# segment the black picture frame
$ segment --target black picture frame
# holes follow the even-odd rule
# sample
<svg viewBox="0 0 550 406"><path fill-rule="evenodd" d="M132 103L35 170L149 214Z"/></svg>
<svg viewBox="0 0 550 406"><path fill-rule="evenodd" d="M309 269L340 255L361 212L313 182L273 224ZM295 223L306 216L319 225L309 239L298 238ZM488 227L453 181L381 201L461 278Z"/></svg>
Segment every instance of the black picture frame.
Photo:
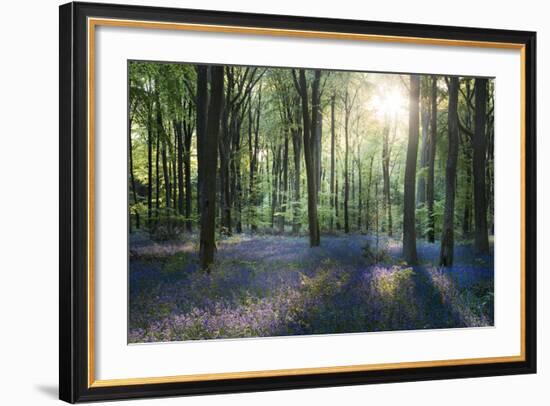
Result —
<svg viewBox="0 0 550 406"><path fill-rule="evenodd" d="M60 140L59 180L60 184L60 253L59 299L60 333L59 350L60 355L59 398L70 403L76 402L151 397L243 392L441 379L536 373L536 36L534 32L349 20L180 9L76 2L60 6L60 33L59 37L60 61L60 104L59 108ZM525 48L525 80L524 141L525 155L524 214L525 242L524 319L525 355L523 361L406 368L354 372L312 373L300 375L211 380L207 381L156 383L94 387L89 385L88 372L88 281L87 277L88 255L88 240L87 137L87 21L88 17L266 28L420 38L519 44Z"/></svg>

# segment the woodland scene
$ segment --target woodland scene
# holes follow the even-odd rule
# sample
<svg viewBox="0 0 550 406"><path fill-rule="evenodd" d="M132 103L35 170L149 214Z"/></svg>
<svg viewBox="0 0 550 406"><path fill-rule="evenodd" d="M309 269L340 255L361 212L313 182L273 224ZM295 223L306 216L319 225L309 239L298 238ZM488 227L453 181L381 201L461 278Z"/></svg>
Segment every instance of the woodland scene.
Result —
<svg viewBox="0 0 550 406"><path fill-rule="evenodd" d="M494 322L494 80L490 78L341 71L309 69L128 61L128 121L129 343L256 337L492 326Z"/></svg>

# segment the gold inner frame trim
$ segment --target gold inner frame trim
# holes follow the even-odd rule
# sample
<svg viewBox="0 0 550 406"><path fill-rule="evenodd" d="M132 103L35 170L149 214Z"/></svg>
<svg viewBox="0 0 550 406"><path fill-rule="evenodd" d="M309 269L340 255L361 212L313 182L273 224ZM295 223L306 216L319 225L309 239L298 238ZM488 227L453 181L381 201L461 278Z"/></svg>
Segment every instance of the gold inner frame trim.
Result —
<svg viewBox="0 0 550 406"><path fill-rule="evenodd" d="M236 26L161 22L99 18L89 18L87 34L88 52L87 74L88 86L88 271L87 275L88 293L88 388L94 388L118 386L232 379L257 378L370 371L387 370L402 368L418 368L501 363L526 361L525 288L525 146L526 138L525 108L526 103L525 86L526 78L525 73L526 57L524 44L516 43L476 41L349 33ZM96 26L102 26L174 30L252 35L364 41L439 46L451 46L520 50L520 80L521 84L520 117L521 210L520 283L520 354L511 356L389 363L353 365L255 371L229 372L152 377L95 380L95 315L94 240L95 236L94 225L95 155L95 31Z"/></svg>

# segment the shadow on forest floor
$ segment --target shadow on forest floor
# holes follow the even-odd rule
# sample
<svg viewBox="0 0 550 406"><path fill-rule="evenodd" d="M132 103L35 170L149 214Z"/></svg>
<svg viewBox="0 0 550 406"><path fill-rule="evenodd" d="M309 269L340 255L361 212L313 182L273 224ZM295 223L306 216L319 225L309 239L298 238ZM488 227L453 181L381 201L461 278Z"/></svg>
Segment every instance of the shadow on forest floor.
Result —
<svg viewBox="0 0 550 406"><path fill-rule="evenodd" d="M455 266L451 268L438 268L439 245L418 241L419 266L411 267L401 261L401 244L399 240L384 238L379 244L385 255L381 261L373 265L366 259L364 246L374 244L374 237L356 234L323 236L320 247L310 248L307 238L288 236L251 236L242 234L219 241L215 264L209 275L198 269L196 241L153 243L142 235L132 235L130 260L129 343L202 339L296 335L489 326L493 325L493 256L476 257L468 245L455 246Z"/></svg>

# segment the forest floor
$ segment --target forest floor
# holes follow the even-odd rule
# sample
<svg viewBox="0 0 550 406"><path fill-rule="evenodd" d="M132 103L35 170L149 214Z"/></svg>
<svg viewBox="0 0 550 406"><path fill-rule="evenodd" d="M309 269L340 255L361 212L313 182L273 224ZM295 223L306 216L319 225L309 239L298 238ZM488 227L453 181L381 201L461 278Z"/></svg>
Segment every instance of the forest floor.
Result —
<svg viewBox="0 0 550 406"><path fill-rule="evenodd" d="M469 244L455 245L455 267L438 268L439 244L417 241L419 265L411 267L401 260L401 241L390 238L381 238L376 252L376 239L372 236L353 234L322 235L320 247L310 248L307 237L301 236L237 235L218 242L216 261L210 273L199 270L196 239L156 243L139 233L131 235L129 283L129 343L203 339L340 333L489 326L493 325L493 255L475 256ZM375 265L370 259L373 252L377 253Z"/></svg>

